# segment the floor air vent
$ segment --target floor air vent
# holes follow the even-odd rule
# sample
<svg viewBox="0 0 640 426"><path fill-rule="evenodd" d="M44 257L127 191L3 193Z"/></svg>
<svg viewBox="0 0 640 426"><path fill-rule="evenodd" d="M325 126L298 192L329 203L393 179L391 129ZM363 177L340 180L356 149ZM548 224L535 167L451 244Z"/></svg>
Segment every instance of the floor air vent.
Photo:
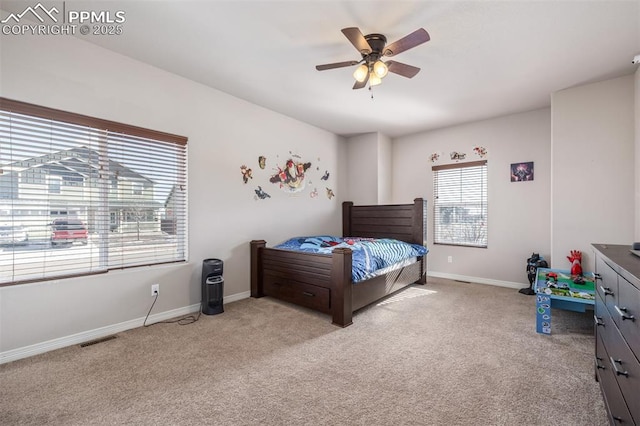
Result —
<svg viewBox="0 0 640 426"><path fill-rule="evenodd" d="M84 347L91 346L96 344L101 343L115 339L116 339L117 336L113 335L111 336L109 336L102 338L94 340L80 344L80 347Z"/></svg>

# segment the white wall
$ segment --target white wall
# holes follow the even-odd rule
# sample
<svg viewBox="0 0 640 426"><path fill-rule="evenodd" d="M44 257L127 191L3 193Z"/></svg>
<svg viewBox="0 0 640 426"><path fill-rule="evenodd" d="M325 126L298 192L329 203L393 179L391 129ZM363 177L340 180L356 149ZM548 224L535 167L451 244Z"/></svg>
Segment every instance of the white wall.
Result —
<svg viewBox="0 0 640 426"><path fill-rule="evenodd" d="M638 67L635 73L635 108L634 112L635 120L635 195L635 235L634 242L640 242L640 67Z"/></svg>
<svg viewBox="0 0 640 426"><path fill-rule="evenodd" d="M634 183L635 179L634 138L634 77L630 75L623 77L563 90L552 94L552 234L551 263L553 267L568 267L567 256L572 249L583 251L583 270L593 270L594 264L591 243L605 243L630 245L634 238Z"/></svg>
<svg viewBox="0 0 640 426"><path fill-rule="evenodd" d="M347 141L348 164L347 181L347 199L361 205L387 204L391 202L392 158L392 140L387 136L377 132L350 137Z"/></svg>
<svg viewBox="0 0 640 426"><path fill-rule="evenodd" d="M471 278L475 281L518 287L528 285L525 269L527 258L535 251L548 258L550 247L550 215L549 211L550 191L550 112L548 108L535 111L461 125L395 139L393 143L393 202L406 203L419 196L429 200L428 237L429 250L428 259L428 270L430 275L462 279ZM482 159L472 151L475 146L486 147L488 164L488 206L489 210L488 235L488 249L433 244L432 232L433 228L432 216L433 178L431 167L435 164L453 163L449 155L451 151L466 153L466 162ZM529 182L510 182L510 163L534 161L534 180ZM437 163L430 162L430 157L434 152L441 155ZM452 256L453 262L448 264L448 256Z"/></svg>
<svg viewBox="0 0 640 426"><path fill-rule="evenodd" d="M378 200L377 198L378 204L387 204L391 203L392 197L392 141L388 136L378 133Z"/></svg>
<svg viewBox="0 0 640 426"><path fill-rule="evenodd" d="M160 282L160 296L152 314L164 312L177 313L200 303L201 262L204 258L215 257L224 260L225 292L226 301L249 296L249 240L264 239L271 245L297 234L341 232L341 202L346 191L345 141L335 135L98 47L73 37L17 36L2 38L0 95L4 97L176 134L188 136L189 262L184 264L130 269L94 276L4 287L0 288L0 358L19 357L26 352L56 347L87 335L111 332L119 327L139 326L151 305L150 283ZM295 195L286 194L267 181L277 162L284 162L291 151L314 163L306 175L313 187L317 187L319 195L312 199L309 190ZM254 178L244 185L239 168L244 164L252 166ZM255 201L254 190L259 184L272 198ZM259 155L267 156L267 169L260 170L256 161ZM324 187L331 187L337 196L329 200ZM319 180L326 169L331 173L328 182Z"/></svg>
<svg viewBox="0 0 640 426"><path fill-rule="evenodd" d="M347 158L349 158L346 177L347 179L347 199L357 205L372 205L377 204L378 194L378 138L377 133L370 133L351 137L347 141Z"/></svg>

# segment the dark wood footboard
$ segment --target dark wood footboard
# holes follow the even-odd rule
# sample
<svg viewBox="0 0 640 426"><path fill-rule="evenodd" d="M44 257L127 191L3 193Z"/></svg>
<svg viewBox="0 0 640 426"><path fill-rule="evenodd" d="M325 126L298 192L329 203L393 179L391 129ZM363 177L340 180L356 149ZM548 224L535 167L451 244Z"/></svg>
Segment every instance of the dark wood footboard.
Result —
<svg viewBox="0 0 640 426"><path fill-rule="evenodd" d="M352 251L345 248L338 248L330 255L294 252L266 247L266 242L262 240L253 240L251 244L251 297L269 296L322 312L331 314L334 324L344 327L352 324L352 285L351 281L352 267Z"/></svg>

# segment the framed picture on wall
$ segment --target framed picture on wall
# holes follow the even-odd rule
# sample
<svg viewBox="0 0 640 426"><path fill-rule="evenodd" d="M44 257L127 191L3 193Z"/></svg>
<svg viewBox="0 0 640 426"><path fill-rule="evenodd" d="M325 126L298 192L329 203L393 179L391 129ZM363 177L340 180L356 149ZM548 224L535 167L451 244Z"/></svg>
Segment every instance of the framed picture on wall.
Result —
<svg viewBox="0 0 640 426"><path fill-rule="evenodd" d="M534 162L522 162L520 163L515 163L511 164L510 169L511 182L534 181Z"/></svg>

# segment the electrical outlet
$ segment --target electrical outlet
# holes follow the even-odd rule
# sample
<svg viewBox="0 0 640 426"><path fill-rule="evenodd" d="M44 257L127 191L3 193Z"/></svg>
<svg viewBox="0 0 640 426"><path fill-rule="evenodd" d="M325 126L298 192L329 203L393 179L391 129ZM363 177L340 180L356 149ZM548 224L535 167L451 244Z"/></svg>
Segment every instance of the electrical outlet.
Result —
<svg viewBox="0 0 640 426"><path fill-rule="evenodd" d="M453 261L453 260L452 256L448 256L448 263L452 263Z"/></svg>
<svg viewBox="0 0 640 426"><path fill-rule="evenodd" d="M159 295L159 284L152 284L151 289L151 295L152 297L158 295Z"/></svg>

